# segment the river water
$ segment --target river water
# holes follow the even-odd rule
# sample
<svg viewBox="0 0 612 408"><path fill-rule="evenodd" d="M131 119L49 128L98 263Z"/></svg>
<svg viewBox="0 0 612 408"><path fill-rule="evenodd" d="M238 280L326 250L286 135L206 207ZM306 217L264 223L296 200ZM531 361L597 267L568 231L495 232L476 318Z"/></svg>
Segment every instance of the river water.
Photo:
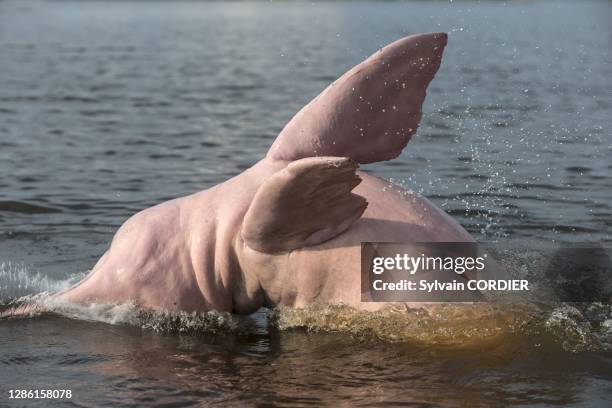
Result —
<svg viewBox="0 0 612 408"><path fill-rule="evenodd" d="M238 2L0 1L0 303L44 291L55 291L82 277L106 248L115 230L131 214L161 201L205 189L243 171L260 159L290 116L339 75L388 42L415 32L446 31L450 36L441 69L429 89L420 131L398 159L364 168L425 195L457 219L480 241L571 242L612 243L612 3L608 1L426 2ZM469 405L558 405L609 406L612 395L611 312L608 304L574 306L549 304L534 310L442 306L433 313L366 315L339 307L301 311L261 311L249 318L221 315L203 317L150 315L124 306L0 321L0 405L8 402L8 389L72 388L72 404L92 406L116 404L189 406L197 403L231 405Z"/></svg>

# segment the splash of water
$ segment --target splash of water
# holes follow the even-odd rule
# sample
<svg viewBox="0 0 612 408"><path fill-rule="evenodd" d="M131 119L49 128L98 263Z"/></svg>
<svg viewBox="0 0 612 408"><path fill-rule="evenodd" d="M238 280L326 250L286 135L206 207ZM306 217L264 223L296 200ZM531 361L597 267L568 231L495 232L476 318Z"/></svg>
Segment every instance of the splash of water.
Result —
<svg viewBox="0 0 612 408"><path fill-rule="evenodd" d="M488 342L511 339L528 343L535 348L550 345L557 346L568 352L595 351L612 351L612 318L612 305L596 304L602 314L602 321L589 321L585 315L593 305L583 305L586 310L567 304L550 305L522 304L482 304L442 304L407 310L388 309L376 312L360 311L344 305L325 306L317 305L302 309L281 307L272 312L272 322L282 330L303 328L309 331L346 333L361 338L374 337L385 341L424 344L432 346L473 347Z"/></svg>
<svg viewBox="0 0 612 408"><path fill-rule="evenodd" d="M85 273L78 273L71 275L67 279L56 280L38 272L34 272L30 270L23 264L16 264L9 261L0 263L0 304L4 304L8 303L12 300L28 295L32 295L44 292L56 292L68 288L83 277Z"/></svg>
<svg viewBox="0 0 612 408"><path fill-rule="evenodd" d="M315 305L300 309L281 307L268 311L266 323L280 331L304 329L310 332L333 332L342 333L361 339L373 338L394 343L409 343L439 347L468 348L494 342L513 342L522 343L534 348L552 346L571 352L612 351L612 305L597 303L577 305L563 304L501 304L481 303L477 304L443 304L411 309L387 309L375 312L361 311L345 305ZM128 325L163 333L186 334L250 334L261 333L261 325L253 317L213 311L202 313L143 309L132 303L79 305L52 298L47 292L21 298L0 310L0 318L35 317L50 313L70 318L119 325Z"/></svg>
<svg viewBox="0 0 612 408"><path fill-rule="evenodd" d="M376 312L360 311L345 305L315 305L301 309L282 307L269 311L264 323L282 331L300 328L316 332L338 332L361 338L376 338L384 341L425 344L433 346L469 347L489 342L512 338L527 342L536 347L551 344L571 352L594 350L612 350L612 305L604 303L565 304L551 302L544 304L527 303L519 304L442 304L406 310L388 309ZM82 272L63 280L53 280L37 272L32 274L25 266L4 262L0 264L0 318L35 317L50 313L70 318L119 325L128 325L158 332L187 334L202 333L261 333L261 323L251 317L239 316L221 312L194 313L162 310L146 310L133 303L80 305L53 298L50 293L65 289L82 277Z"/></svg>
<svg viewBox="0 0 612 408"><path fill-rule="evenodd" d="M193 334L200 333L212 334L217 333L254 333L258 331L257 324L250 317L234 315L230 313L213 311L200 313L192 312L143 309L133 302L129 302L117 304L92 303L86 305L76 304L52 297L47 291L33 295L28 295L12 301L0 308L0 318L31 318L49 314L57 315L68 318L96 322L101 322L114 325L128 325L163 333Z"/></svg>

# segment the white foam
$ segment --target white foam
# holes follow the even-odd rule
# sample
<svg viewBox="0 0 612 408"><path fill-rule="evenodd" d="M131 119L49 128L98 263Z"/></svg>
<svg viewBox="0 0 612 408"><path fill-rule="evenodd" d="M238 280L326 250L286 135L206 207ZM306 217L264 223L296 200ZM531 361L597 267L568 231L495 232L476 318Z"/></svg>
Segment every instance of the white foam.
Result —
<svg viewBox="0 0 612 408"><path fill-rule="evenodd" d="M37 299L37 303L47 310L67 317L81 320L96 321L111 324L129 324L134 325L138 323L137 318L138 308L134 303L130 302L118 304L108 304L92 303L87 305L83 305L72 303L62 300L46 296L41 298ZM27 298L21 300L29 301Z"/></svg>

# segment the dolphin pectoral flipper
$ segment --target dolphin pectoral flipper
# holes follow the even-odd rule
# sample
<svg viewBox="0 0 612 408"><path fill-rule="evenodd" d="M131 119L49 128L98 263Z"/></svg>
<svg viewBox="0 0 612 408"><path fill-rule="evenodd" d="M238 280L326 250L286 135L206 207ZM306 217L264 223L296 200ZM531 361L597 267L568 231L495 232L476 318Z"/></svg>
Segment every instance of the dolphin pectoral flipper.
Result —
<svg viewBox="0 0 612 408"><path fill-rule="evenodd" d="M427 88L439 68L447 38L446 33L428 33L409 36L389 44L347 72L327 88L293 117L280 133L266 156L274 160L292 161L307 157L326 156L348 157L360 163L369 163L387 160L397 157L417 130L421 117L421 111Z"/></svg>
<svg viewBox="0 0 612 408"><path fill-rule="evenodd" d="M313 157L295 161L266 180L258 190L250 206L245 215L240 235L248 247L260 252L271 253L287 252L302 247L315 245L331 239L348 229L355 220L359 219L367 206L366 199L351 192L362 180L356 173L357 163L349 158L333 157Z"/></svg>

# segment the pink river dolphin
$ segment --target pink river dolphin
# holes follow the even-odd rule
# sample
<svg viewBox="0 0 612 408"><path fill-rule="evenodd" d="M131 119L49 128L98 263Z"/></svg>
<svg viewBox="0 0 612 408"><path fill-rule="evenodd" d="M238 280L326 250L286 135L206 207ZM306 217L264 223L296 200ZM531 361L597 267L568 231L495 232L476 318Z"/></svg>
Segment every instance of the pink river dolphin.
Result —
<svg viewBox="0 0 612 408"><path fill-rule="evenodd" d="M313 304L344 304L363 310L377 310L390 304L361 301L360 254L362 242L473 242L472 238L458 223L426 199L358 169L359 164L389 160L397 157L417 130L428 85L438 70L447 40L446 33L427 33L409 36L387 45L340 77L294 116L277 137L265 158L241 174L204 191L162 203L135 214L119 228L109 248L85 279L54 297L79 304L133 302L142 308L205 312L212 310L248 314L263 306L272 307L279 305L302 307Z"/></svg>

